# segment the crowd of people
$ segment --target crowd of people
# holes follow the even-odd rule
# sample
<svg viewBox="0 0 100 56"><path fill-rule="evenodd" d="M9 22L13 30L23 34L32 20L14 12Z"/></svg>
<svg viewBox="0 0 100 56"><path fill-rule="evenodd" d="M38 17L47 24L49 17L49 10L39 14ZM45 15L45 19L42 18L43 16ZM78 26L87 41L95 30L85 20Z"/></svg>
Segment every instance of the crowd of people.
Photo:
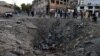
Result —
<svg viewBox="0 0 100 56"><path fill-rule="evenodd" d="M85 11L81 11L83 10L79 11L75 10L75 9L71 11L65 10L57 10L57 9L53 11L50 13L51 18L53 15L53 17L58 18L65 18L63 19L70 18L77 19L79 16L81 20L86 22L90 21L97 22L98 17L100 17L100 12L95 12Z"/></svg>
<svg viewBox="0 0 100 56"><path fill-rule="evenodd" d="M99 16L100 18L100 12L94 12L84 11L80 11L81 20L85 20L85 22L91 21L96 23L98 18Z"/></svg>
<svg viewBox="0 0 100 56"><path fill-rule="evenodd" d="M77 11L76 9L72 10L68 11L70 10L59 9L55 9L57 10L54 10L50 12L49 13L50 17L61 18L67 19L68 17L68 19L72 18L73 19L78 19L76 18L80 17L81 21L85 21L86 22L90 21L97 22L98 17L100 17L100 12L94 12L86 11L80 10L82 11ZM43 18L46 14L47 13L41 12L40 11L36 13L33 11L32 10L30 14L33 16L36 14L39 16L43 16Z"/></svg>

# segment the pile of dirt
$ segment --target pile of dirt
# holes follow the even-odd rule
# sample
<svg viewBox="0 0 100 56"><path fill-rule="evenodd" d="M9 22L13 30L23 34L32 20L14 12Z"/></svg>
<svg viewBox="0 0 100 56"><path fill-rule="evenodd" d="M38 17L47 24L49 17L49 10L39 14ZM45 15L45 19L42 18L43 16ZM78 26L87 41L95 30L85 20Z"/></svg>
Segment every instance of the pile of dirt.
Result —
<svg viewBox="0 0 100 56"><path fill-rule="evenodd" d="M33 52L33 45L32 47L33 43L32 41L33 41L35 36L36 30L37 29L35 25L34 25L29 22L29 26L28 24L27 26L28 22L24 22L20 20L16 21L0 21L0 56L32 56L33 55L32 50Z"/></svg>
<svg viewBox="0 0 100 56"><path fill-rule="evenodd" d="M74 20L66 19L18 19L20 20L6 21L0 21L0 56L88 56L86 55L94 56L98 55L99 51L94 51L98 49L96 45L91 41L90 40L94 39L94 38L99 36L100 35L98 31L96 30L100 29L96 26L97 27L93 28L95 26L89 25L84 25L81 23ZM86 42L87 41L89 42Z"/></svg>

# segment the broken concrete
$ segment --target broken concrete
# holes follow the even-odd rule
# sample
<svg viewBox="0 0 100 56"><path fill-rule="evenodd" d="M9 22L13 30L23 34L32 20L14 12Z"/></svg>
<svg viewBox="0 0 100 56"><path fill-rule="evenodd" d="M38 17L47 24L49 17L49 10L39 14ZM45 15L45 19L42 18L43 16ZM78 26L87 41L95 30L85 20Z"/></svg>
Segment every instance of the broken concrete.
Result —
<svg viewBox="0 0 100 56"><path fill-rule="evenodd" d="M89 26L85 26L73 20L59 19L61 20L53 19L18 19L20 20L6 21L0 21L0 56L79 56L77 55L82 56L88 56L86 55L94 56L99 55L100 52L99 51L99 47L97 47L94 42L90 42L89 40L93 39L95 37L99 36L99 33L97 31L97 30L92 29L93 25L92 28L89 24ZM94 34L98 33L97 35ZM96 27L99 29L97 26ZM97 49L98 51L96 51Z"/></svg>

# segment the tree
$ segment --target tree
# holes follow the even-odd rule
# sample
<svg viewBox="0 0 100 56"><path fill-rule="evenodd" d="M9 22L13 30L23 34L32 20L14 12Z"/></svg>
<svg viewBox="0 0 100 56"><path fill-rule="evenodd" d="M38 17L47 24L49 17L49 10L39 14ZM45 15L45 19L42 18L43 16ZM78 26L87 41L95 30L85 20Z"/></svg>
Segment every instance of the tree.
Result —
<svg viewBox="0 0 100 56"><path fill-rule="evenodd" d="M24 11L26 11L26 6L24 2L22 5L21 3L21 7L22 11L26 12Z"/></svg>
<svg viewBox="0 0 100 56"><path fill-rule="evenodd" d="M21 10L19 6L15 5L14 7L15 11L20 12Z"/></svg>
<svg viewBox="0 0 100 56"><path fill-rule="evenodd" d="M22 11L26 12L28 15L29 16L32 6L31 4L23 4L25 3L21 4Z"/></svg>
<svg viewBox="0 0 100 56"><path fill-rule="evenodd" d="M32 7L32 5L31 4L27 4L26 7L26 12L30 12Z"/></svg>
<svg viewBox="0 0 100 56"><path fill-rule="evenodd" d="M22 11L26 12L31 10L32 6L31 4L23 4L25 3L21 4Z"/></svg>

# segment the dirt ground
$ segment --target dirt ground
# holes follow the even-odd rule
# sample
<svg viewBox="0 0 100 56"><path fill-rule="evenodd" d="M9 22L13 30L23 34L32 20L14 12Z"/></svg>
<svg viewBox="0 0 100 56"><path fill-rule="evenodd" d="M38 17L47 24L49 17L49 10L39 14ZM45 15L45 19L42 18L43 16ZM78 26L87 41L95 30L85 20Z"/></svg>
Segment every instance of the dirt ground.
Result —
<svg viewBox="0 0 100 56"><path fill-rule="evenodd" d="M76 31L72 33L77 33L78 36L75 38L72 37L72 39L68 38L69 40L69 42L65 44L68 46L65 46L64 51L58 52L60 51L56 52L50 53L52 52L46 52L40 49L35 49L33 46L35 45L34 41L36 41L36 43L40 41L41 39L39 35L38 36L38 31L41 30L40 32L43 33L43 32L45 33L49 33L47 32L52 23L53 23L58 19L52 18L50 19L46 18L48 19L34 18L25 18L21 19L0 19L0 56L76 56L74 55L78 56L78 54L81 56L86 56L88 52L90 52L91 51L91 54L92 52L95 53L90 55L92 56L93 55L99 55L100 50L98 51L95 50L98 49L98 44L97 42L99 42L100 43L98 39L95 43L95 39L97 39L100 37L100 24L99 20L98 23L89 22L89 24L87 25L82 25L81 24L79 20L80 19L74 19L76 20L70 19L60 19L60 21L61 25L56 29L59 29L56 31L60 32L58 30L62 30L63 28L63 33L65 34L62 34L66 36L70 33L71 34L72 32L67 30L71 30L74 29L70 27L74 26L76 24L80 26L80 27L82 26L82 30L76 29ZM94 41L92 45L90 42ZM91 48L93 49L92 51L89 49ZM77 52L80 52L81 50L81 53L80 54ZM78 31L82 31L81 33ZM86 44L89 43L89 45ZM85 46L86 46L88 47L83 47ZM85 52L83 50L84 48ZM67 25L66 27L64 26ZM95 47L90 47L93 46ZM81 45L82 47L80 47ZM75 21L75 24L74 23ZM42 28L44 29L41 29Z"/></svg>

